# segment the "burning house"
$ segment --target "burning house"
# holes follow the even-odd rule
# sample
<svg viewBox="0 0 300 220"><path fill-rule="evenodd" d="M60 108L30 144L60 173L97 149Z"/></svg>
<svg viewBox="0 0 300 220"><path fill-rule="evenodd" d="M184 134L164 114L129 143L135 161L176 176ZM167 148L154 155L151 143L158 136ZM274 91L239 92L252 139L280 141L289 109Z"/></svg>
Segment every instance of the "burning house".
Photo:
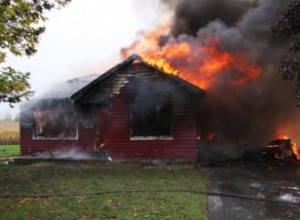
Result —
<svg viewBox="0 0 300 220"><path fill-rule="evenodd" d="M292 85L284 83L277 72L281 61L286 55L287 42L283 38L278 38L272 33L270 21L279 11L287 7L292 0L281 1L265 0L196 0L167 1L162 0L172 15L169 19L165 19L152 30L139 33L136 40L128 46L121 49L120 55L125 61L101 76L90 76L72 80L39 99L23 106L21 114L21 137L22 155L62 148L79 147L90 152L103 152L115 159L195 159L197 155L197 144L201 141L199 156L204 159L222 160L226 158L239 158L246 152L256 152L279 135L286 135L298 143L300 139L299 112L295 105ZM268 144L263 150L267 156L271 152L272 157L284 158L293 151L298 161L300 157L300 150L293 144L282 140L275 144ZM139 54L140 56L133 56L127 57L131 54Z"/></svg>
<svg viewBox="0 0 300 220"><path fill-rule="evenodd" d="M21 112L21 155L27 155L47 151L54 151L59 149L80 148L88 152L104 153L114 159L176 159L195 160L197 156L198 129L197 125L200 101L204 94L203 90L176 76L168 74L150 65L137 55L132 55L123 62L102 75L95 77L95 75L74 79L58 87L54 91L23 105Z"/></svg>

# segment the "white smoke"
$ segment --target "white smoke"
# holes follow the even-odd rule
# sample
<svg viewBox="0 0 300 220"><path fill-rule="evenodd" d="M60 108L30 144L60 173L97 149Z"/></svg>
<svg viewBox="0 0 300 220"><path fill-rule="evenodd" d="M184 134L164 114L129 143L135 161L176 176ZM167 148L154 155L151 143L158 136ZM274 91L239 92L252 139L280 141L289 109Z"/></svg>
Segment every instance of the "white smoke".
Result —
<svg viewBox="0 0 300 220"><path fill-rule="evenodd" d="M93 159L93 156L90 155L86 152L81 149L77 148L63 148L65 149L52 150L40 153L37 153L34 157L34 158L45 159L61 159L78 160L88 160Z"/></svg>
<svg viewBox="0 0 300 220"><path fill-rule="evenodd" d="M7 60L7 65L11 65L16 69L26 72L31 72L31 81L32 89L38 93L53 86L53 85L68 79L95 73L100 74L112 67L120 61L119 52L122 47L130 44L135 38L138 32L145 31L154 27L161 19L167 8L161 4L159 0L146 1L132 0L113 0L107 1L91 0L87 1L83 0L74 0L64 8L49 13L46 25L46 31L42 36L38 47L38 51L32 58L10 56ZM0 113L3 113L12 111L1 102ZM16 109L13 114L16 114Z"/></svg>

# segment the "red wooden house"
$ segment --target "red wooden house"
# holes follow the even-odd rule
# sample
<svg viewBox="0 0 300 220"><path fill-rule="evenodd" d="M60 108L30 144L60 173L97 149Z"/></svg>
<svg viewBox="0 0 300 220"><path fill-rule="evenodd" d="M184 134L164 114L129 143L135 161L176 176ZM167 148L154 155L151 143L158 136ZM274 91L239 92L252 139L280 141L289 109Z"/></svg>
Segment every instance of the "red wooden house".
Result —
<svg viewBox="0 0 300 220"><path fill-rule="evenodd" d="M135 159L175 159L194 160L197 156L198 127L197 119L200 99L204 96L204 91L175 76L167 74L143 61L141 57L134 55L104 74L97 77L93 75L70 80L57 87L51 92L47 93L41 98L33 100L23 105L21 109L21 154L26 155L46 151L53 151L63 148L80 148L90 152L102 152L114 159L120 160Z"/></svg>

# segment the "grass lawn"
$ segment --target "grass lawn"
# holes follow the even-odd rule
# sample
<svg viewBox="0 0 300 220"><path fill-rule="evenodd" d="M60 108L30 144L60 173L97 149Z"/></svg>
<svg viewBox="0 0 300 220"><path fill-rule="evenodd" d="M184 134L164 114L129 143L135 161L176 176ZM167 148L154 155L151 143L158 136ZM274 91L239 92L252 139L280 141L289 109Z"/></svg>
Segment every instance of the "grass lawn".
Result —
<svg viewBox="0 0 300 220"><path fill-rule="evenodd" d="M0 158L5 158L9 157L18 156L20 155L20 146L18 145L0 145Z"/></svg>
<svg viewBox="0 0 300 220"><path fill-rule="evenodd" d="M173 219L206 219L206 196L189 192L166 192L172 190L201 191L205 191L208 176L208 172L205 170L154 168L156 169L134 168L123 168L109 167L101 164L57 163L44 163L29 165L4 165L0 166L0 219ZM28 195L73 194L90 193L92 194L66 197L60 196L37 198L28 197L4 198L3 195ZM124 193L106 194L94 195L93 192L108 192L117 191ZM128 193L131 191L144 191L136 193Z"/></svg>

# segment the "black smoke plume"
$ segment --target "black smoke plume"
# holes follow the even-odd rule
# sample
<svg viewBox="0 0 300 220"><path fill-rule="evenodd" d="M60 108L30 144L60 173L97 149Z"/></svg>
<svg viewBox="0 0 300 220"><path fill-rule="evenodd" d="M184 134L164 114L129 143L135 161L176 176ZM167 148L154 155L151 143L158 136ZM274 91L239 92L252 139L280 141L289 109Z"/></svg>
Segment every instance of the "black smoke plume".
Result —
<svg viewBox="0 0 300 220"><path fill-rule="evenodd" d="M278 73L280 62L287 54L288 43L287 39L279 38L271 32L272 21L276 15L286 9L293 0L173 0L163 0L175 14L171 33L172 37L184 41L191 41L196 42L204 36L211 34L217 35L221 41L222 49L226 51L244 51L250 61L257 64L263 70L260 77L243 86L230 87L224 77L220 77L214 87L207 91L207 95L202 104L202 112L200 116L201 132L203 137L210 133L214 134L212 144L204 150L203 156L212 157L238 157L245 151L259 148L272 139L277 132L284 132L297 140L300 136L300 130L297 125L300 120L300 110L296 108L296 102L294 98L292 85L288 84L281 79ZM235 73L224 73L220 76L230 75L234 77ZM163 42L168 43L168 39Z"/></svg>

